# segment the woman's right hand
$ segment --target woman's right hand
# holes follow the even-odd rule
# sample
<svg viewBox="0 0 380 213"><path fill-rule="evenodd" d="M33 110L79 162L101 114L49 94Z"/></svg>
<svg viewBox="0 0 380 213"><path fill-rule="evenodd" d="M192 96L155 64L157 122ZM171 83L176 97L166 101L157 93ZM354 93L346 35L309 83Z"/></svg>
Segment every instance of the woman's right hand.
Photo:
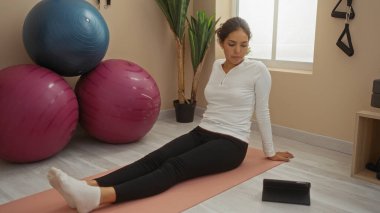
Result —
<svg viewBox="0 0 380 213"><path fill-rule="evenodd" d="M274 161L283 161L287 162L290 161L291 158L294 158L294 155L291 153L287 151L283 152L275 152L277 153L273 156L267 158Z"/></svg>

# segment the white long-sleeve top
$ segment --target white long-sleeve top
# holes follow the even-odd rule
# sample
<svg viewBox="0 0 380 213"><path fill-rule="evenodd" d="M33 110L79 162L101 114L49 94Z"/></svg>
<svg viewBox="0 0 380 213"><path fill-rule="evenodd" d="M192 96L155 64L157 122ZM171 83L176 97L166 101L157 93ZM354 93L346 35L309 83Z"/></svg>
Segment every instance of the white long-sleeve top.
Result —
<svg viewBox="0 0 380 213"><path fill-rule="evenodd" d="M210 131L229 135L244 141L248 142L250 139L252 121L251 121L253 113L255 112L256 119L261 135L264 154L269 157L275 154L272 137L272 131L268 104L271 85L271 77L269 71L263 63L252 59L246 59L227 73L224 72L222 65L226 59L219 59L214 62L211 74L204 93L208 104L199 126Z"/></svg>

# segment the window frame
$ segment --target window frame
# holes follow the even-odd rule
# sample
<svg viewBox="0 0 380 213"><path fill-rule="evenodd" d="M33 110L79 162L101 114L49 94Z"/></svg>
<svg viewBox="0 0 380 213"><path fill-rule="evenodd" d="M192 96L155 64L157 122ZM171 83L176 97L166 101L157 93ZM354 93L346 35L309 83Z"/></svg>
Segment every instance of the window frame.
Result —
<svg viewBox="0 0 380 213"><path fill-rule="evenodd" d="M278 19L279 5L279 0L274 0L274 10L273 25L272 46L272 50L271 59L262 59L251 57L248 58L252 58L261 61L271 70L280 71L293 71L297 72L299 71L303 73L304 72L309 73L313 71L314 59L315 54L314 54L313 55L313 62L290 61L278 60L274 59L276 58L277 38ZM235 16L239 16L239 0L234 0L232 10L232 14ZM315 38L314 40L314 53L315 53Z"/></svg>

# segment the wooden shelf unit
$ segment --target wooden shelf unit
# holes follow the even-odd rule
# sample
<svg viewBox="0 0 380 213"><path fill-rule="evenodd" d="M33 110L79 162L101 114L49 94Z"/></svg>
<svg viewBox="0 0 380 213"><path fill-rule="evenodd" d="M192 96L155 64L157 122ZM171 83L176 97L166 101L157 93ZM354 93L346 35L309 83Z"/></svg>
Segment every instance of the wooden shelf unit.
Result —
<svg viewBox="0 0 380 213"><path fill-rule="evenodd" d="M376 173L372 171L366 169L365 167L368 162L376 163L380 156L380 113L373 112L367 111L361 111L356 113L356 126L354 146L353 151L352 166L351 173L352 177L358 178L366 181L380 185L380 181L376 177Z"/></svg>

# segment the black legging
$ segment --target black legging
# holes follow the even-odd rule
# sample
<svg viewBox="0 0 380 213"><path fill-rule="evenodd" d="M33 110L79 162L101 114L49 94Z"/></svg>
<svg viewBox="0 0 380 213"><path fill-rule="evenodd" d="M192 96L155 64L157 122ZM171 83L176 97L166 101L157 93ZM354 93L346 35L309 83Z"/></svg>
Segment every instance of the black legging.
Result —
<svg viewBox="0 0 380 213"><path fill-rule="evenodd" d="M101 187L113 186L116 192L116 202L131 200L151 196L162 192L174 185L185 180L197 177L231 170L239 166L245 158L248 144L245 142L230 136L211 132L197 127L190 132L175 139L137 161L102 177L95 179Z"/></svg>

